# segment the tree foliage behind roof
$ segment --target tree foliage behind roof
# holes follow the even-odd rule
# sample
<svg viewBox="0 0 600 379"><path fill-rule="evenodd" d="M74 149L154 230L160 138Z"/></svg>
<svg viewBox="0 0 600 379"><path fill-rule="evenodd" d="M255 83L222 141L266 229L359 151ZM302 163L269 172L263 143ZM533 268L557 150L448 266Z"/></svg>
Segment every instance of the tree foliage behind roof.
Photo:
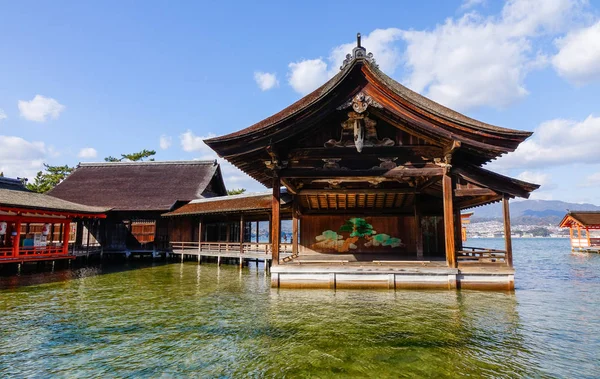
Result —
<svg viewBox="0 0 600 379"><path fill-rule="evenodd" d="M237 189L232 189L227 191L227 194L230 195L237 195L242 194L246 192L246 189L244 188L235 188Z"/></svg>
<svg viewBox="0 0 600 379"><path fill-rule="evenodd" d="M52 166L44 163L44 171L39 171L34 179L33 183L27 183L26 186L29 190L40 193L45 193L49 191L65 179L75 168L67 165L61 166Z"/></svg>
<svg viewBox="0 0 600 379"><path fill-rule="evenodd" d="M112 156L110 156L103 159L107 162L111 162L132 161L143 161L147 158L154 156L157 152L154 150L150 150L144 149L138 152L127 154L121 154L121 158L117 158ZM154 158L150 158L149 161L154 161Z"/></svg>

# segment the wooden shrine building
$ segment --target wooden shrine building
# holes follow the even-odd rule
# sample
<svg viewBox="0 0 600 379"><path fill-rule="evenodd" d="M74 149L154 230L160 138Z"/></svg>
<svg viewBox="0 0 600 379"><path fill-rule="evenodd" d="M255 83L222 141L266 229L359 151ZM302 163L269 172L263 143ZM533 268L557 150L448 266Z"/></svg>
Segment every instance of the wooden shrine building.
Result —
<svg viewBox="0 0 600 379"><path fill-rule="evenodd" d="M199 261L202 257L211 257L239 258L241 264L243 259L262 260L268 263L272 259L272 255L270 239L272 227L271 219L272 213L272 192L262 192L218 197L197 199L173 211L162 215L169 219L170 239L173 252L197 256ZM292 212L291 205L292 197L283 189L279 201L281 219L291 219ZM292 240L282 236L279 250L282 257L291 255Z"/></svg>
<svg viewBox="0 0 600 379"><path fill-rule="evenodd" d="M163 213L172 211L195 199L223 196L227 194L220 168L216 161L147 161L139 162L82 163L62 182L48 193L54 197L91 206L96 206L110 208L106 218L94 232L94 236L103 247L105 253L146 254L158 255L169 251L169 229L168 220L161 217Z"/></svg>
<svg viewBox="0 0 600 379"><path fill-rule="evenodd" d="M63 259L72 259L76 256L70 248L75 241L75 225L85 222L95 224L101 219L105 218L106 208L83 205L55 198L50 196L29 191L20 180L0 177L0 264L7 263L20 263L42 261L53 261Z"/></svg>
<svg viewBox="0 0 600 379"><path fill-rule="evenodd" d="M600 252L600 212L594 211L569 211L564 217L559 225L562 228L569 228L571 248L573 252Z"/></svg>
<svg viewBox="0 0 600 379"><path fill-rule="evenodd" d="M497 174L482 167L487 163L513 150L533 133L497 127L472 119L438 104L406 88L380 71L374 59L361 45L359 34L357 46L345 59L339 73L318 89L278 113L242 130L204 141L219 155L259 182L271 189L271 279L273 287L313 287L344 288L367 287L403 288L470 288L513 289L514 283L508 199L527 196L539 186ZM506 243L504 251L463 246L461 235L461 211L494 202L503 202ZM292 221L291 255L284 256L281 246L282 186L291 199L287 204ZM211 201L188 205L200 222L207 209L218 212ZM228 216L239 219L244 210L228 207Z"/></svg>

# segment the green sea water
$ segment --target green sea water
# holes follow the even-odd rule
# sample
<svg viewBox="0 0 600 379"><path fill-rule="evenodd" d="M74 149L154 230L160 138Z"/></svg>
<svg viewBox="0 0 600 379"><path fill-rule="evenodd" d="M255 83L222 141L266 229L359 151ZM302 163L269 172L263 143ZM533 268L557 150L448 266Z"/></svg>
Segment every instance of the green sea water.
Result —
<svg viewBox="0 0 600 379"><path fill-rule="evenodd" d="M241 271L235 266L193 263L101 265L0 277L0 377L373 377L540 377L591 378L600 376L600 255L570 254L567 240L547 239L519 239L514 241L517 276L515 293L472 291L405 291L279 290L269 288L269 278L261 266L244 267ZM501 240L472 240L469 245L501 247Z"/></svg>

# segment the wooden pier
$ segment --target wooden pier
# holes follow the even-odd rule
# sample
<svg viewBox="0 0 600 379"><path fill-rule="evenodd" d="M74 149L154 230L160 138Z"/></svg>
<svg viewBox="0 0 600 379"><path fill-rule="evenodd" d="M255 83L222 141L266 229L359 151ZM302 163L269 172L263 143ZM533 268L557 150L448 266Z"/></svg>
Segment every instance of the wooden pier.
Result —
<svg viewBox="0 0 600 379"><path fill-rule="evenodd" d="M194 259L201 263L203 257L210 257L217 258L217 263L220 264L223 258L235 259L239 261L240 267L245 260L250 261L264 261L266 265L270 265L272 258L272 247L270 243L254 243L250 242L246 243L216 242L171 242L172 249L168 254L178 256L183 261L185 258ZM280 255L287 256L291 256L292 244L280 244Z"/></svg>

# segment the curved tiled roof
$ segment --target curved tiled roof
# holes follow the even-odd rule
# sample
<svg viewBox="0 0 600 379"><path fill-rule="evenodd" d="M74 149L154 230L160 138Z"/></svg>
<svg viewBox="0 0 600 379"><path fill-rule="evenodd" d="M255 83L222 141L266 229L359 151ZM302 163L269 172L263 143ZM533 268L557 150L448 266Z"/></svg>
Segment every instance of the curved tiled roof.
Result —
<svg viewBox="0 0 600 379"><path fill-rule="evenodd" d="M600 211L569 211L562 220L560 224L561 227L569 227L574 221L580 225L586 227L600 227Z"/></svg>
<svg viewBox="0 0 600 379"><path fill-rule="evenodd" d="M304 109L309 107L318 100L325 96L344 80L357 65L364 66L379 80L385 84L392 92L409 103L426 112L453 123L473 129L474 132L478 131L491 132L497 134L525 139L530 136L533 132L505 128L485 123L471 118L435 102L404 86L385 74L374 64L362 59L356 59L323 85L301 99L277 113L263 120L244 129L225 135L204 140L208 145L228 141L236 138L265 130Z"/></svg>

